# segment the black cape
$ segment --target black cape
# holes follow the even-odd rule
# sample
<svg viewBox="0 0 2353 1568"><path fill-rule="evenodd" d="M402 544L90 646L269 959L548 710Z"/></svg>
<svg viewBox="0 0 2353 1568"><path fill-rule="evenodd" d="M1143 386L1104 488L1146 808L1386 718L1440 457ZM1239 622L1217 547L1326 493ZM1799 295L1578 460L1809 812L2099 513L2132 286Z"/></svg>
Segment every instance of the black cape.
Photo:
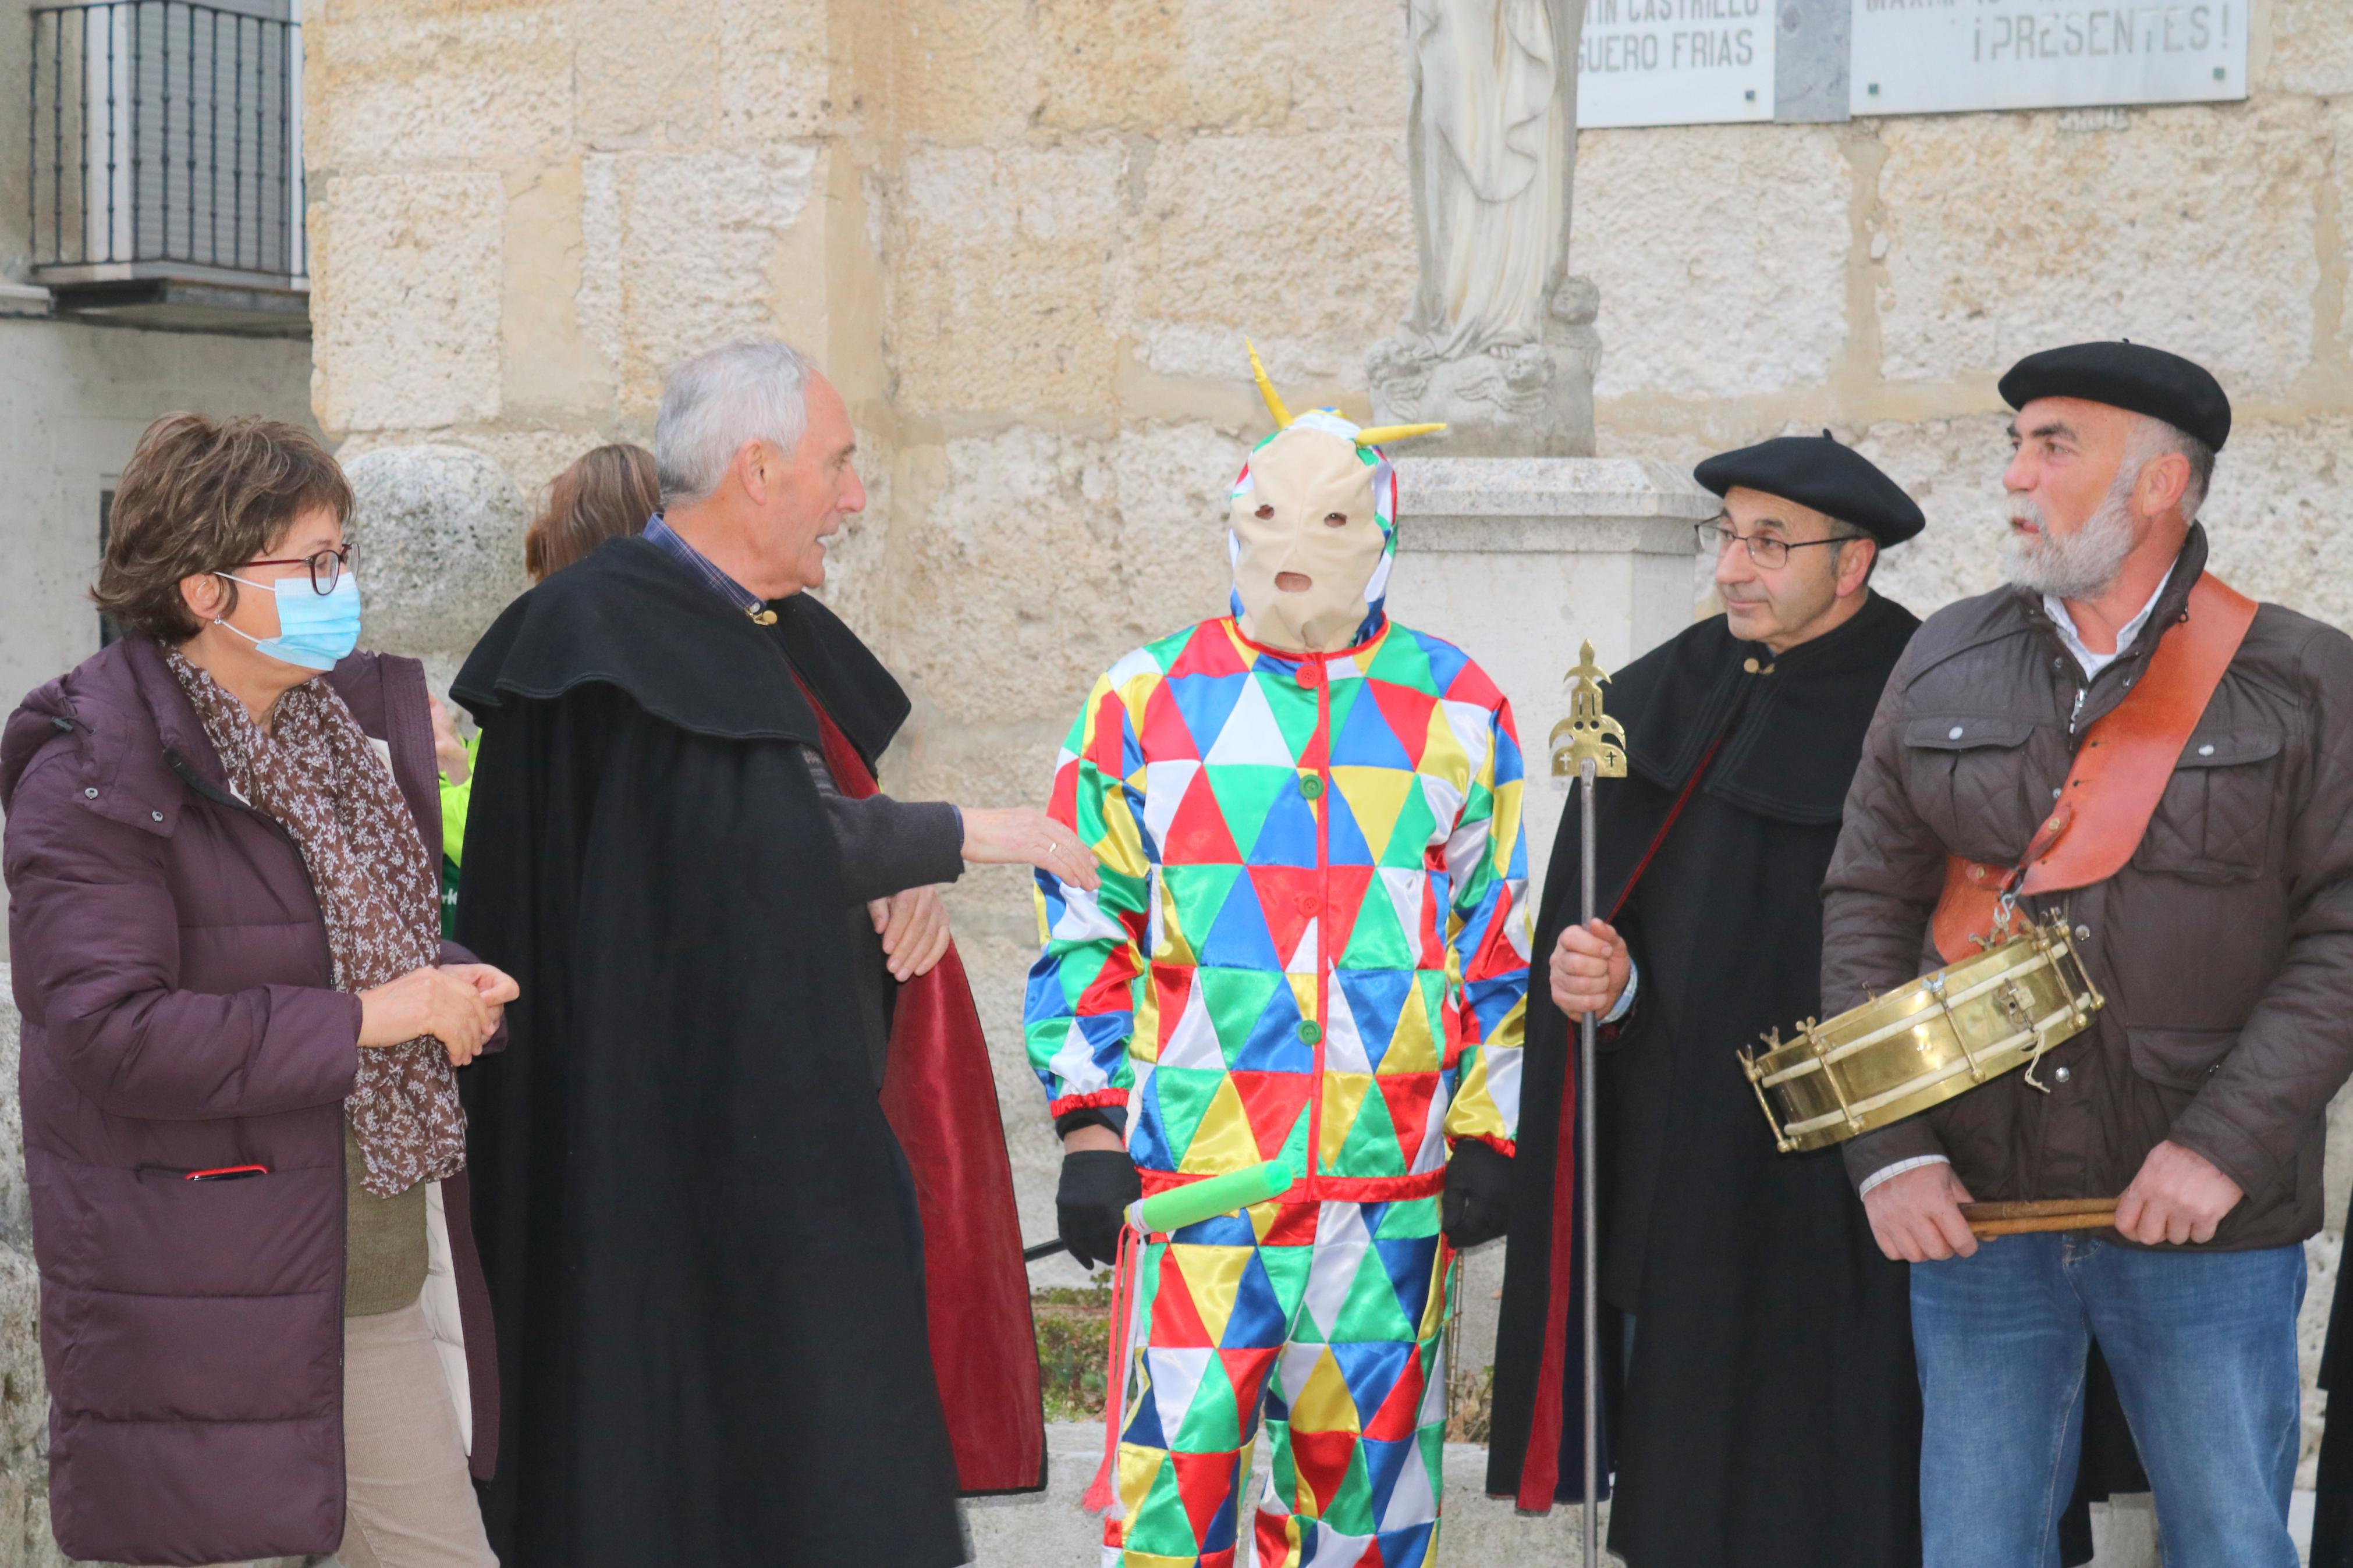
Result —
<svg viewBox="0 0 2353 1568"><path fill-rule="evenodd" d="M1780 657L1732 637L1722 616L1696 625L1614 678L1606 705L1628 728L1629 778L1600 786L1597 830L1599 905L1627 938L1641 973L1635 1009L1602 1047L1599 1114L1606 1362L1613 1371L1611 1547L1639 1568L1778 1564L1851 1568L1918 1563L1918 1399L1910 1343L1907 1271L1879 1254L1837 1152L1779 1155L1734 1053L1763 1034L1819 1012L1820 887L1837 838L1843 799L1881 689L1918 622L1875 594L1849 623ZM1572 810L1556 842L1536 932L1514 1217L1497 1360L1490 1490L1518 1490L1547 1312L1569 1312L1558 1498L1581 1493L1575 1293L1550 1300L1551 1231L1564 1073L1574 1059L1574 1030L1551 1002L1543 960L1577 914L1580 833ZM1659 832L1704 761L1708 765L1662 841ZM1634 1317L1630 1363L1617 1331ZM1656 840L1657 849L1630 893L1627 883Z"/></svg>
<svg viewBox="0 0 2353 1568"><path fill-rule="evenodd" d="M2339 1269L2318 1377L2319 1387L2330 1394L2318 1460L2309 1568L2353 1568L2353 1392L2340 1402L2334 1395L2353 1387L2353 1289L2348 1289L2346 1270Z"/></svg>
<svg viewBox="0 0 2353 1568"><path fill-rule="evenodd" d="M507 1053L468 1076L475 1227L499 1324L503 1407L496 1477L483 1494L493 1544L507 1568L640 1568L647 1563L940 1565L963 1563L953 1462L930 1361L913 1196L859 1041L835 841L797 743L819 744L818 720L789 676L787 654L854 742L885 742L905 713L905 698L848 629L806 595L778 603L779 624L759 628L650 543L627 538L608 544L511 605L472 654L453 689L481 723L457 925L461 941L520 981Z"/></svg>

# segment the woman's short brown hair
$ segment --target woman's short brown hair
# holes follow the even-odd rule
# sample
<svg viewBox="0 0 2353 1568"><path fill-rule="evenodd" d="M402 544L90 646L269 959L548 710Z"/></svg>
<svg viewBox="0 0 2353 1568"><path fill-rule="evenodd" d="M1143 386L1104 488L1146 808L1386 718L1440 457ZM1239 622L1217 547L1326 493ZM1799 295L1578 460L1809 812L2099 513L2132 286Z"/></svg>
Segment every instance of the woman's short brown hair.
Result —
<svg viewBox="0 0 2353 1568"><path fill-rule="evenodd" d="M216 419L191 412L161 416L145 430L120 478L109 517L108 542L92 598L126 630L177 645L202 629L180 591L183 578L227 570L266 555L283 541L300 514L324 507L347 523L353 508L353 491L334 458L308 433L290 424L254 417ZM230 583L228 605L234 607L237 584Z"/></svg>
<svg viewBox="0 0 2353 1568"><path fill-rule="evenodd" d="M582 558L610 538L637 534L661 505L654 454L632 444L609 444L588 451L552 481L547 506L531 524L523 541L527 574L536 582Z"/></svg>

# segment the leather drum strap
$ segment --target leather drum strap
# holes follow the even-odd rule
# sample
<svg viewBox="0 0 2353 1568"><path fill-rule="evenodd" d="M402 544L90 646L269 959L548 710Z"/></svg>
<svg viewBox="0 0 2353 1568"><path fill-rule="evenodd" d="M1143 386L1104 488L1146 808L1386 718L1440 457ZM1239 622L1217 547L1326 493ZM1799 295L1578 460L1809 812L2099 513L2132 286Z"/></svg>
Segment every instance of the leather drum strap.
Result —
<svg viewBox="0 0 2353 1568"><path fill-rule="evenodd" d="M2257 605L2208 572L2190 588L2184 622L2164 631L2137 685L2116 707L2087 729L2057 805L2021 859L2021 895L2075 889L2105 880L2124 867L2139 843L2179 757L2254 618ZM1977 939L1990 932L2001 894L2015 870L1948 855L1945 885L1932 928L1937 951L1948 964L1981 950Z"/></svg>

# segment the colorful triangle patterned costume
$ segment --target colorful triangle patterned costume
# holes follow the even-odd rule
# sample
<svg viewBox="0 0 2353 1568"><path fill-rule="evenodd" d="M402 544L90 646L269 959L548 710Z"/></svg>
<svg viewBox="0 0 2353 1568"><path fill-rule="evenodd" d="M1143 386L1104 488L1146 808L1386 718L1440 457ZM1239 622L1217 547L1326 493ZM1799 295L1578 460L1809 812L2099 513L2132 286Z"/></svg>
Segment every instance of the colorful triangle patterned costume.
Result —
<svg viewBox="0 0 2353 1568"><path fill-rule="evenodd" d="M1383 542L1354 645L1332 653L1282 651L1245 636L1242 606L1127 654L1096 682L1061 753L1050 810L1094 850L1103 883L1093 893L1039 876L1043 952L1030 974L1025 1012L1029 1051L1057 1115L1091 1106L1112 1113L1148 1192L1280 1157L1300 1176L1284 1198L1148 1240L1135 1251L1128 1373L1103 1563L1133 1568L1234 1563L1241 1524L1239 1495L1261 1420L1271 1434L1272 1480L1254 1521L1259 1564L1404 1568L1434 1561L1446 1404L1441 1343L1451 1258L1438 1222L1450 1147L1467 1137L1514 1150L1529 942L1521 826L1522 760L1508 704L1484 673L1453 645L1390 622L1381 605L1395 544L1395 473L1368 434L1325 410L1282 427L1252 455L1263 471L1293 442L1346 440L1366 468ZM1256 498L1248 468L1235 487L1238 510Z"/></svg>

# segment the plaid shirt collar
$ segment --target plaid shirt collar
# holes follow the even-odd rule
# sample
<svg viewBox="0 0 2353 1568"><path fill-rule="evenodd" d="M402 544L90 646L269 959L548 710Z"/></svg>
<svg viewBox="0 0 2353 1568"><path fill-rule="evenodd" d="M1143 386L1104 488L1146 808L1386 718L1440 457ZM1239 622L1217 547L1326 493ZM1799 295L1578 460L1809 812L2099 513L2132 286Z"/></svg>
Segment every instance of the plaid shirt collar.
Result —
<svg viewBox="0 0 2353 1568"><path fill-rule="evenodd" d="M641 535L697 575L720 596L761 626L774 625L776 616L759 596L727 574L671 529L659 512L650 517Z"/></svg>

